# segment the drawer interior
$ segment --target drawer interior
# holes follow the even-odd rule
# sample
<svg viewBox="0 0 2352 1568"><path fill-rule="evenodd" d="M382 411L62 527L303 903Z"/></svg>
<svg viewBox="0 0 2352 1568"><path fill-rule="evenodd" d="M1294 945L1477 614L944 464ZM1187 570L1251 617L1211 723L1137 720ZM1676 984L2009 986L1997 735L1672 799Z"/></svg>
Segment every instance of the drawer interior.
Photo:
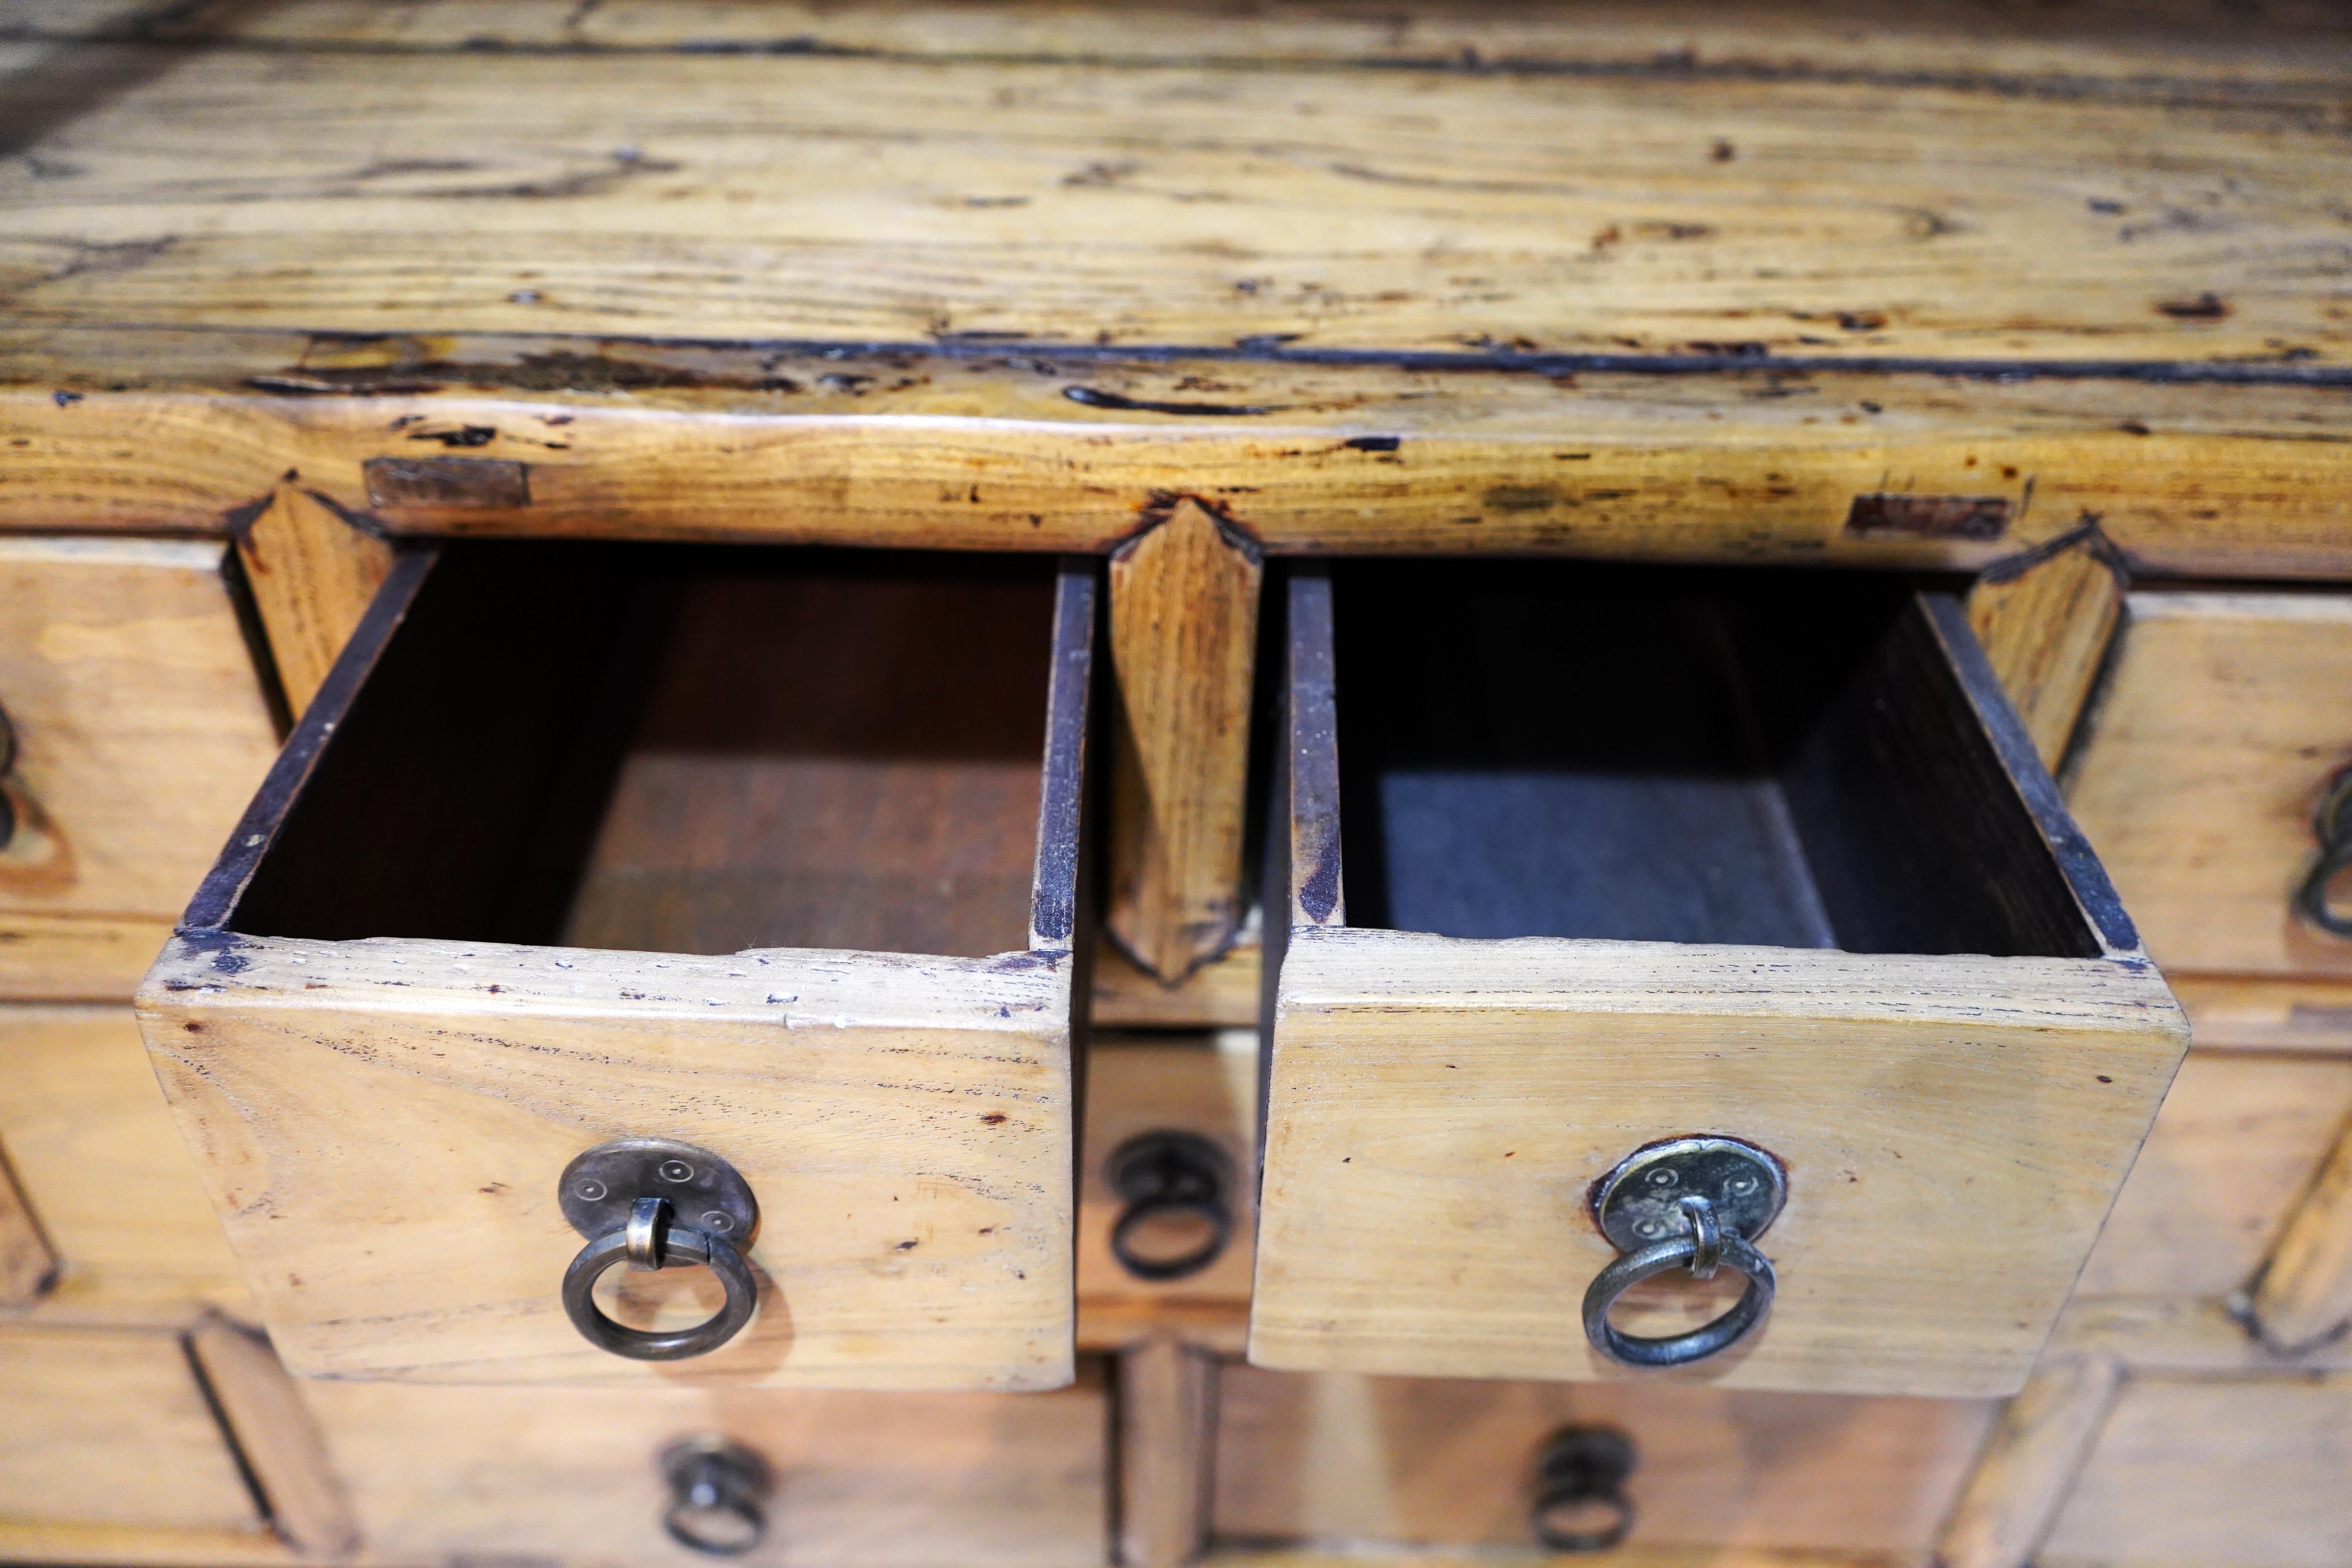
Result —
<svg viewBox="0 0 2352 1568"><path fill-rule="evenodd" d="M1346 562L1330 571L1340 811L1348 923L1470 938L1564 937L1843 949L1849 952L2094 957L2102 951L1980 714L1999 690L1969 694L1912 585L1887 574L1633 567L1577 562Z"/></svg>
<svg viewBox="0 0 2352 1568"><path fill-rule="evenodd" d="M698 953L793 946L976 956L1022 949L1029 939L1055 620L1055 564L1042 558L769 549L470 542L446 546L362 686L237 904L230 928L250 934L335 939L400 936Z"/></svg>

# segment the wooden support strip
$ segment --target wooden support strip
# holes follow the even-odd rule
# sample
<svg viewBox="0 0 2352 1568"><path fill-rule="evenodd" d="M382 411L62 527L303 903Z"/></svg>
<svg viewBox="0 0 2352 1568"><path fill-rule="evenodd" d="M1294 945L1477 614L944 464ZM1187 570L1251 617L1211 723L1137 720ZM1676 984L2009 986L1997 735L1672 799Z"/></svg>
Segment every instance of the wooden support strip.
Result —
<svg viewBox="0 0 2352 1568"><path fill-rule="evenodd" d="M1969 622L2044 763L2055 771L2085 703L2120 614L2125 587L2114 564L2115 551L2093 523L2053 543L2056 547L2011 569L1986 574L1970 593L1967 605Z"/></svg>
<svg viewBox="0 0 2352 1568"><path fill-rule="evenodd" d="M2352 1320L2352 1120L2347 1120L2325 1163L2291 1214L2251 1289L2250 1321L2265 1343L2282 1353L2296 1354L2338 1337Z"/></svg>
<svg viewBox="0 0 2352 1568"><path fill-rule="evenodd" d="M1118 1399L1119 1487L1118 1561L1128 1568L1176 1568L1195 1559L1206 1545L1209 1519L1208 1487L1213 1435L1213 1361L1201 1352L1172 1339L1154 1339L1124 1352L1118 1362Z"/></svg>
<svg viewBox="0 0 2352 1568"><path fill-rule="evenodd" d="M0 1306L24 1306L47 1291L58 1277L59 1260L11 1166L4 1148L0 1148Z"/></svg>
<svg viewBox="0 0 2352 1568"><path fill-rule="evenodd" d="M2008 1405L1939 1537L1934 1558L1937 1568L2025 1568L2053 1527L2113 1406L2125 1377L2124 1363L2112 1355L2090 1354L2047 1359Z"/></svg>
<svg viewBox="0 0 2352 1568"><path fill-rule="evenodd" d="M2284 1373L2352 1373L2352 1344L2341 1336L2305 1351L2290 1361L2263 1345L2228 1302L2219 1299L2110 1297L2077 1297L2068 1307L2053 1335L2046 1359L2105 1354L2120 1360L2129 1373L2233 1376Z"/></svg>
<svg viewBox="0 0 2352 1568"><path fill-rule="evenodd" d="M1251 697L1263 558L1254 542L1188 497L1161 522L1118 550L1110 563L1110 647L1118 705L1111 791L1109 930L1123 949L1163 984L1174 985L1232 943L1243 916L1242 860Z"/></svg>
<svg viewBox="0 0 2352 1568"><path fill-rule="evenodd" d="M300 487L299 479L281 482L252 521L235 531L236 543L292 715L300 716L391 569L392 547L386 541L361 531L321 497Z"/></svg>
<svg viewBox="0 0 2352 1568"><path fill-rule="evenodd" d="M215 1314L208 1314L188 1333L188 1347L264 1504L272 1526L289 1546L307 1556L342 1557L358 1549L360 1530L319 1427L296 1383L262 1337Z"/></svg>

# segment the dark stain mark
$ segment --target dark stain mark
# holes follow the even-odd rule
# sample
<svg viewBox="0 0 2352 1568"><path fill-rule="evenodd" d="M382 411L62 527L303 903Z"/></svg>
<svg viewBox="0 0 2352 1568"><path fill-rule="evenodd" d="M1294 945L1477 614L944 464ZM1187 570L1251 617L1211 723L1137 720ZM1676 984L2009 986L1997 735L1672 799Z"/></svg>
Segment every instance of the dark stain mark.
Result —
<svg viewBox="0 0 2352 1568"><path fill-rule="evenodd" d="M997 1112L984 1114L981 1119L987 1125L999 1125L1004 1123L1008 1119L1006 1113Z"/></svg>
<svg viewBox="0 0 2352 1568"><path fill-rule="evenodd" d="M330 380L326 374L260 374L247 377L243 384L258 391L291 395L414 395L439 392L443 383L415 378L382 377L380 373L365 372L345 380Z"/></svg>
<svg viewBox="0 0 2352 1568"><path fill-rule="evenodd" d="M1482 496L1482 504L1491 510L1505 511L1522 511L1544 510L1558 504L1561 498L1559 489L1552 485L1536 484L1532 485L1500 485L1488 488Z"/></svg>
<svg viewBox="0 0 2352 1568"><path fill-rule="evenodd" d="M1981 582L1997 584L2013 581L2046 560L2079 546L2116 574L2119 578L2128 583L2135 567L2126 553L2103 532L2101 514L2084 511L2073 528L2029 549L1990 563L1979 574Z"/></svg>
<svg viewBox="0 0 2352 1568"><path fill-rule="evenodd" d="M1061 184L1069 187L1106 187L1118 184L1139 171L1140 164L1130 160L1109 163L1097 161L1063 178Z"/></svg>
<svg viewBox="0 0 2352 1568"><path fill-rule="evenodd" d="M497 1182L493 1182L477 1189L481 1194L493 1195L507 1190L505 1184Z"/></svg>
<svg viewBox="0 0 2352 1568"><path fill-rule="evenodd" d="M78 392L58 391L52 394L53 403L61 409L84 400L85 395Z"/></svg>
<svg viewBox="0 0 2352 1568"><path fill-rule="evenodd" d="M73 256L62 268L47 275L44 282L55 282L84 274L126 272L166 254L180 242L178 236L166 236L152 239L115 242L70 241Z"/></svg>
<svg viewBox="0 0 2352 1568"><path fill-rule="evenodd" d="M513 509L530 505L529 466L515 460L475 458L437 457L423 458L381 458L366 460L363 470L370 504L376 507L416 507Z"/></svg>
<svg viewBox="0 0 2352 1568"><path fill-rule="evenodd" d="M441 159L394 159L376 162L359 170L351 177L361 180L419 174L448 174L471 173L481 166L471 160Z"/></svg>
<svg viewBox="0 0 2352 1568"><path fill-rule="evenodd" d="M683 166L673 161L639 157L625 158L615 155L615 167L487 186L454 186L416 191L415 195L423 199L554 199L599 195L608 192L625 181L640 174L676 173Z"/></svg>
<svg viewBox="0 0 2352 1568"><path fill-rule="evenodd" d="M1732 162L1737 156L1735 145L1729 140L1718 138L1713 142L1709 153L1710 161L1720 163Z"/></svg>
<svg viewBox="0 0 2352 1568"><path fill-rule="evenodd" d="M910 1239L897 1244L894 1250L901 1253L911 1250L917 1247L919 1243L916 1240Z"/></svg>
<svg viewBox="0 0 2352 1568"><path fill-rule="evenodd" d="M1086 406L1115 410L1152 412L1178 416L1240 416L1263 415L1283 411L1278 405L1226 405L1139 399L1079 384L1071 384L1063 389L1065 398Z"/></svg>
<svg viewBox="0 0 2352 1568"><path fill-rule="evenodd" d="M2109 1075L2096 1075L2098 1083L2106 1084L2112 1084L2114 1080Z"/></svg>
<svg viewBox="0 0 2352 1568"><path fill-rule="evenodd" d="M1301 910L1318 925L1329 918L1338 903L1340 864L1337 841L1326 844L1316 864L1297 890Z"/></svg>
<svg viewBox="0 0 2352 1568"><path fill-rule="evenodd" d="M1401 437L1391 436L1367 436L1351 438L1342 443L1344 448L1368 452L1386 453L1397 451L1401 446Z"/></svg>
<svg viewBox="0 0 2352 1568"><path fill-rule="evenodd" d="M415 441L434 441L450 448L467 448L487 446L499 435L495 427L467 425L455 429L419 431L410 434L407 438Z"/></svg>
<svg viewBox="0 0 2352 1568"><path fill-rule="evenodd" d="M1886 326L1888 318L1884 312L1875 310L1834 311L1834 318L1843 329L1851 331L1865 331L1881 330Z"/></svg>
<svg viewBox="0 0 2352 1568"><path fill-rule="evenodd" d="M2117 428L2128 434L2144 437L2150 434L2150 427L2137 418L2128 418L2119 422Z"/></svg>
<svg viewBox="0 0 2352 1568"><path fill-rule="evenodd" d="M1734 359L1759 359L1769 355L1769 346L1763 342L1753 341L1727 342L1692 341L1684 345L1696 353Z"/></svg>
<svg viewBox="0 0 2352 1568"><path fill-rule="evenodd" d="M1024 206L1030 204L1033 198L1026 196L968 196L961 199L961 205L970 208L1006 208Z"/></svg>
<svg viewBox="0 0 2352 1568"><path fill-rule="evenodd" d="M2011 502L2006 496L1942 496L1897 493L1871 493L1855 497L1845 525L1846 533L1858 536L1886 533L1928 538L1991 540L2002 537L2011 521Z"/></svg>
<svg viewBox="0 0 2352 1568"><path fill-rule="evenodd" d="M2087 200L2086 205L2091 212L2105 216L2121 215L2126 209L2124 203L2105 199L2092 198Z"/></svg>
<svg viewBox="0 0 2352 1568"><path fill-rule="evenodd" d="M1246 335L1235 341L1235 348L1244 353L1262 353L1279 350L1283 345L1301 339L1305 334L1297 332L1276 332Z"/></svg>
<svg viewBox="0 0 2352 1568"><path fill-rule="evenodd" d="M2209 289L2191 299L2160 301L2155 306L2158 311L2173 319L2187 321L2217 321L2226 318L2231 312L2231 307L2220 297Z"/></svg>
<svg viewBox="0 0 2352 1568"><path fill-rule="evenodd" d="M204 1026L200 1023L194 1021L190 1021L184 1024L184 1030L190 1033L204 1033Z"/></svg>
<svg viewBox="0 0 2352 1568"><path fill-rule="evenodd" d="M266 492L258 498L230 509L224 514L224 521L228 531L239 546L249 551L251 547L251 530L261 515L268 510L274 498L271 493Z"/></svg>
<svg viewBox="0 0 2352 1568"><path fill-rule="evenodd" d="M1326 165L1329 172L1341 176L1371 183L1416 188L1488 194L1561 195L1570 196L1585 194L1577 186L1549 182L1500 181L1396 174L1353 163L1341 163Z"/></svg>
<svg viewBox="0 0 2352 1568"><path fill-rule="evenodd" d="M217 973L232 974L242 972L251 967L252 960L240 953L226 951L215 953L211 965Z"/></svg>

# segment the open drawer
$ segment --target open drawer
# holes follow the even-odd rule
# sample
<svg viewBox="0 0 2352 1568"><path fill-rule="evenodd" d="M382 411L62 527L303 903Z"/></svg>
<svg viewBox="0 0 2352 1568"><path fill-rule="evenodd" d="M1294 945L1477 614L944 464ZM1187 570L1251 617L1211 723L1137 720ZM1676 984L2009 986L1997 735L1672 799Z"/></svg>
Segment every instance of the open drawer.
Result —
<svg viewBox="0 0 2352 1568"><path fill-rule="evenodd" d="M1951 1395L2000 1394L2019 1387L2085 1258L2184 1051L2182 1019L1988 669L1956 601L1873 574L1411 562L1298 571L1288 584L1286 705L1268 909L1290 910L1276 994L1250 1359L1275 1368L1582 1380L1639 1374L1627 1354L1668 1361L1706 1349L1703 1325L1750 1326L1672 1373L1739 1387ZM1704 1246L1726 1260L1706 1281L1687 1270ZM1740 1273L1727 1232L1764 1260Z"/></svg>
<svg viewBox="0 0 2352 1568"><path fill-rule="evenodd" d="M1073 1372L1073 997L1083 997L1079 859L1095 568L1039 559L475 542L402 559L140 994L144 1037L281 1355L298 1373L436 1381L1029 1388L1066 1384Z"/></svg>

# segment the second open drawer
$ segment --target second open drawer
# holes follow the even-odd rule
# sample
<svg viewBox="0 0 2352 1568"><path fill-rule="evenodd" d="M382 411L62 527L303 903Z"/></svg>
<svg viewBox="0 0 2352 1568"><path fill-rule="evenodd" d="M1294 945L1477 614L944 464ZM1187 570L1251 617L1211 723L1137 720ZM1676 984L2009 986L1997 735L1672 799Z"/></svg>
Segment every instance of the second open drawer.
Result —
<svg viewBox="0 0 2352 1568"><path fill-rule="evenodd" d="M1086 926L1076 904L1094 568L1045 561L531 543L458 543L402 560L141 993L142 1027L279 1352L298 1373L467 1382L692 1382L846 1387L1048 1387L1073 1367L1073 984ZM593 1264L585 1299L607 1326L667 1334L755 1298L755 1315L725 1343L657 1364L591 1343L571 1289ZM640 1271L621 1263L696 1258L712 1266ZM588 1152L629 1138L640 1143L574 1168ZM738 1259L731 1296L713 1236Z"/></svg>
<svg viewBox="0 0 2352 1568"><path fill-rule="evenodd" d="M1269 1367L1485 1377L1691 1376L1728 1385L1861 1393L1997 1395L2020 1386L2095 1238L2184 1051L2181 1016L1990 673L1956 601L1877 575L1757 571L1722 574L1557 563L1356 563L1292 576L1269 909L1289 911L1275 999L1251 1360ZM1673 1372L1638 1371L1599 1349L1580 1312L1604 1268L1691 1232L1673 1184L1746 1183L1746 1200L1709 1188L1724 1228L1763 1180L1785 1197L1754 1246L1776 1268L1777 1298L1744 1338ZM1731 1309L1747 1282L1727 1267L1706 1283L1673 1268L1631 1289L1609 1321L1622 1333L1663 1340ZM1649 1152L1701 1137L1751 1145L1749 1163L1655 1166ZM1598 1216L1641 1181L1665 1184L1635 1234L1604 1237Z"/></svg>

